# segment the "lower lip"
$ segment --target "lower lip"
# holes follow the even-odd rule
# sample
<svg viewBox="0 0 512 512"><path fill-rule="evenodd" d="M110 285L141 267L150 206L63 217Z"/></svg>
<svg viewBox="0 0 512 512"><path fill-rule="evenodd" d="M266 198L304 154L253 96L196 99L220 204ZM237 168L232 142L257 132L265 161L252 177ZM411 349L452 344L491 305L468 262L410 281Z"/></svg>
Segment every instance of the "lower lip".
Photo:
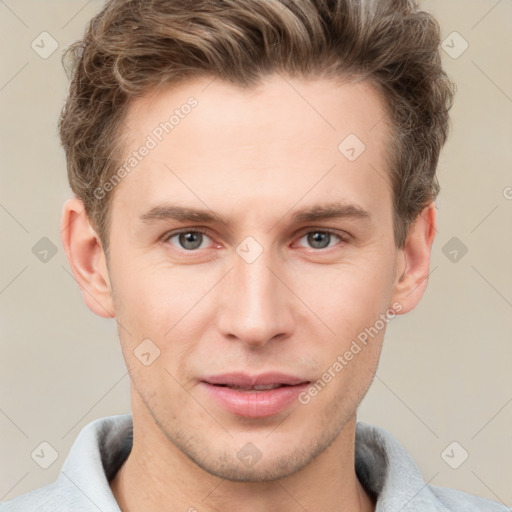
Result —
<svg viewBox="0 0 512 512"><path fill-rule="evenodd" d="M224 386L213 385L203 381L202 380L201 384L208 394L222 407L229 412L241 416L252 418L261 418L274 415L282 411L297 399L297 396L308 387L309 383L305 383L292 386L285 386L270 390L243 392Z"/></svg>

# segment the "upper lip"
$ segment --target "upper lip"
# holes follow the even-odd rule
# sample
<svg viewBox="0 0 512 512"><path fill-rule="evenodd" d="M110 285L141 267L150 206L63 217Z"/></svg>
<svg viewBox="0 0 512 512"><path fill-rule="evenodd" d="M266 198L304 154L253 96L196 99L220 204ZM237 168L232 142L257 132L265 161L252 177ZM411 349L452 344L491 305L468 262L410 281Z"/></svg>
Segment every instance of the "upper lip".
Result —
<svg viewBox="0 0 512 512"><path fill-rule="evenodd" d="M295 385L308 382L307 380L287 374L276 372L269 372L258 375L251 375L241 372L233 372L228 373L203 377L203 381L210 384L247 387L255 386L274 385L278 384L287 385Z"/></svg>

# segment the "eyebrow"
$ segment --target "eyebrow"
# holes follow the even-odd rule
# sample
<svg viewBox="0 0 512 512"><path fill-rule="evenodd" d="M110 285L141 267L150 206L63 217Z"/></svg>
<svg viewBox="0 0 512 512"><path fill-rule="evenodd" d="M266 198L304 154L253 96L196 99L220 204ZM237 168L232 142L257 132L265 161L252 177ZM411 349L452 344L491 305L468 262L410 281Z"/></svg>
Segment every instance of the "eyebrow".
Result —
<svg viewBox="0 0 512 512"><path fill-rule="evenodd" d="M140 216L141 221L148 224L164 220L173 220L185 222L200 222L212 224L220 224L225 226L229 225L228 221L219 213L206 209L200 209L169 204L164 204L153 207L148 211ZM370 219L371 215L369 211L358 205L340 202L332 202L325 204L312 206L301 210L296 211L292 214L291 221L297 223L339 218Z"/></svg>

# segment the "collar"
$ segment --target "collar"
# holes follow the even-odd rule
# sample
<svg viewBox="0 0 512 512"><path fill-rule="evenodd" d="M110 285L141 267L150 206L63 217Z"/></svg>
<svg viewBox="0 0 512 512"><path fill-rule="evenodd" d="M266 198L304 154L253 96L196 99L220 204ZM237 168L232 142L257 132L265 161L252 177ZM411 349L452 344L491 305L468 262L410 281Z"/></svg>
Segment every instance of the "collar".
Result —
<svg viewBox="0 0 512 512"><path fill-rule="evenodd" d="M130 453L133 441L133 426L131 413L106 417L95 420L83 427L73 444L56 481L48 485L11 500L12 508L8 504L5 509L0 505L2 512L36 511L41 512L67 512L72 509L84 511L121 512L110 487L109 483ZM418 467L406 449L387 430L362 422L357 422L355 441L355 471L361 483L368 493L376 499L376 512L448 512L456 510L467 512L510 512L509 508L495 502L456 490L427 485Z"/></svg>

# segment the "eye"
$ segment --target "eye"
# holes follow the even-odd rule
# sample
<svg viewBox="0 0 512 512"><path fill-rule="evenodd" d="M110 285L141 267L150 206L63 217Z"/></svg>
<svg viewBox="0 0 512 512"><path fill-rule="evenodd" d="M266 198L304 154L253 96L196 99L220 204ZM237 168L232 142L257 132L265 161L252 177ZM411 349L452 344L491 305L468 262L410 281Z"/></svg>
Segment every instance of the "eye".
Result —
<svg viewBox="0 0 512 512"><path fill-rule="evenodd" d="M168 234L163 237L163 241L172 245L177 249L189 252L192 252L209 247L206 238L211 240L207 233L199 229L190 229ZM322 250L336 245L336 238L338 242L348 242L348 236L345 237L335 231L327 229L320 229L307 231L300 237L299 241L305 239L311 249Z"/></svg>
<svg viewBox="0 0 512 512"><path fill-rule="evenodd" d="M169 242L176 247L183 250L188 251L194 251L205 247L202 247L205 237L209 238L207 234L203 231L199 230L187 230L167 235L163 238L165 242ZM178 246L170 241L176 239Z"/></svg>
<svg viewBox="0 0 512 512"><path fill-rule="evenodd" d="M323 229L325 230L318 230L310 231L304 234L299 240L306 239L307 243L314 249L320 250L325 249L331 246L329 243L333 241L333 237L337 238L340 242L347 242L347 239L333 231Z"/></svg>

